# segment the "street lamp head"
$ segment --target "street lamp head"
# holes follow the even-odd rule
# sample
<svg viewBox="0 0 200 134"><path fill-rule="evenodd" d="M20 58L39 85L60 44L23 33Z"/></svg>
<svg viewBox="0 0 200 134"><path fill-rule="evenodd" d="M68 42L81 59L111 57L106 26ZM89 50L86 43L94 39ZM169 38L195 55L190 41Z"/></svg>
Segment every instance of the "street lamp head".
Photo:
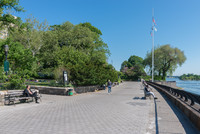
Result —
<svg viewBox="0 0 200 134"><path fill-rule="evenodd" d="M8 45L5 45L5 52L8 52L9 48Z"/></svg>

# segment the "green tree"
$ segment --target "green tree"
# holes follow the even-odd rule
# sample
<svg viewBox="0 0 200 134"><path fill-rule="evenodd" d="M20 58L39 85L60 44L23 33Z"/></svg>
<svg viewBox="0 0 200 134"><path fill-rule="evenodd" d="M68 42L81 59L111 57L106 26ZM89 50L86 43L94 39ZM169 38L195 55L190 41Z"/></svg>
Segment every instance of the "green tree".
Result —
<svg viewBox="0 0 200 134"><path fill-rule="evenodd" d="M82 23L78 24L81 25L81 26L89 28L91 31L97 33L98 35L102 35L102 32L97 28L91 25L91 23L87 22L86 23Z"/></svg>
<svg viewBox="0 0 200 134"><path fill-rule="evenodd" d="M0 14L3 15L1 14L6 14L6 11L9 10L13 10L18 12L23 11L23 9L20 5L19 7L19 0L0 0Z"/></svg>
<svg viewBox="0 0 200 134"><path fill-rule="evenodd" d="M8 44L9 48L8 54L9 68L9 72L8 76L6 76L10 83L9 88L13 89L15 88L19 88L24 85L25 79L26 79L33 75L35 72L36 74L36 66L37 66L36 62L36 58L33 57L31 52L30 50L25 48L23 45L18 42L14 42L10 39L9 38L6 40L1 40L0 43L0 57L1 59L5 59L4 48L5 44ZM0 61L0 66L3 66L3 60ZM5 77L3 72L1 72L1 77ZM6 79L4 78L3 78L4 80Z"/></svg>
<svg viewBox="0 0 200 134"><path fill-rule="evenodd" d="M43 40L45 32L48 30L48 26L46 21L45 21L42 23L41 23L35 18L31 16L30 18L26 19L26 22L24 23L21 22L18 26L11 30L9 30L10 39L11 37L15 42L19 42L24 45L24 47L31 50L33 55L34 56L40 53L40 49L44 44Z"/></svg>
<svg viewBox="0 0 200 134"><path fill-rule="evenodd" d="M177 48L174 48L169 45L162 45L155 49L154 54L154 71L155 69L154 75L158 75L160 78L161 76L164 81L166 78L167 74L171 74L175 71L179 64L180 67L184 62L185 62L186 58L184 54L184 52ZM144 61L144 65L149 68L151 72L152 64L152 55L151 51L150 53L148 52Z"/></svg>
<svg viewBox="0 0 200 134"><path fill-rule="evenodd" d="M117 81L118 76L115 69L106 62L109 51L106 43L104 43L100 36L100 31L89 23L83 25L83 24L74 25L69 22L59 25L50 26L50 30L45 32L43 38L43 45L40 50L40 54L38 56L42 70L48 70L51 72L57 72L61 68L65 68L68 72L70 81L76 85L90 85L103 84L109 79L113 81Z"/></svg>
<svg viewBox="0 0 200 134"><path fill-rule="evenodd" d="M139 65L143 66L143 59L141 57L133 55L134 56L130 56L130 59L129 57L128 61L132 66Z"/></svg>
<svg viewBox="0 0 200 134"><path fill-rule="evenodd" d="M10 11L20 12L24 10L19 5L19 0L0 0L0 19L2 28L8 28L9 38L0 41L0 58L4 59L4 45L8 44L10 48L8 58L10 65L11 70L10 73L10 82L12 82L14 86L18 86L23 83L24 80L30 76L36 76L36 72L41 73L39 72L50 74L57 73L59 75L54 75L55 79L60 79L61 73L58 73L63 70L67 70L69 77L70 81L76 85L90 85L103 84L109 79L114 82L118 80L118 73L113 66L107 63L107 58L110 53L107 44L103 41L101 37L102 33L99 29L92 25L88 22L75 25L69 22L66 22L60 25L48 26L46 22L42 23L38 22L36 18L28 18L26 22L22 22L20 18L17 18L9 14ZM0 65L3 65L3 61L0 61ZM4 79L4 75L0 78Z"/></svg>
<svg viewBox="0 0 200 134"><path fill-rule="evenodd" d="M123 79L132 80L137 80L142 76L146 76L146 74L144 70L143 61L144 60L140 57L134 55L129 57L128 61L124 61L121 66L121 72L123 72L123 76L122 77Z"/></svg>
<svg viewBox="0 0 200 134"><path fill-rule="evenodd" d="M58 38L57 34L54 34L56 33L50 31L46 31L44 34L43 39L43 43L44 43L41 47L39 52L38 57L40 68L40 70L38 71L49 70L51 72L52 72L54 68L58 66L58 62L56 56L58 52L59 54L59 52L61 49L58 44Z"/></svg>
<svg viewBox="0 0 200 134"><path fill-rule="evenodd" d="M120 68L121 72L125 67L131 67L132 66L131 63L125 60L121 65L121 70Z"/></svg>
<svg viewBox="0 0 200 134"><path fill-rule="evenodd" d="M10 12L15 11L15 12L19 12L24 11L22 7L20 6L19 5L19 0L0 0L0 23L1 21L0 26L1 29L9 28L7 29L11 28L11 24L13 24L17 25L20 21L21 20L20 18L16 18L10 14Z"/></svg>
<svg viewBox="0 0 200 134"><path fill-rule="evenodd" d="M200 80L200 75L192 74L184 74L179 77L181 80Z"/></svg>

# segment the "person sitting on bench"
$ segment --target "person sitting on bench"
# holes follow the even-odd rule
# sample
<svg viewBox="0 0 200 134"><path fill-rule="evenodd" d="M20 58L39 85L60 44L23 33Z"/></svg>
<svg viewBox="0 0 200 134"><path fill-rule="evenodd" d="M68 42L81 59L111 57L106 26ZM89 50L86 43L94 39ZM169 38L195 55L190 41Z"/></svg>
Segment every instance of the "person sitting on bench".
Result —
<svg viewBox="0 0 200 134"><path fill-rule="evenodd" d="M31 91L30 86L31 85L27 85L25 90L24 91L25 95L28 97L34 97L35 98L35 102L38 103L39 103L38 100L38 90L37 90L34 92Z"/></svg>
<svg viewBox="0 0 200 134"><path fill-rule="evenodd" d="M154 99L157 99L157 97L154 94L153 92L151 92L153 90L150 88L149 85L145 85L144 89L147 95L152 95ZM150 89L150 90L149 90ZM151 91L150 90L151 90Z"/></svg>
<svg viewBox="0 0 200 134"><path fill-rule="evenodd" d="M142 79L142 83L144 87L145 93L146 95L144 96L148 95L152 95L154 99L158 99L157 98L154 94L155 93L151 92L152 90L149 86L145 81L145 80ZM150 90L151 90L151 91L150 92Z"/></svg>

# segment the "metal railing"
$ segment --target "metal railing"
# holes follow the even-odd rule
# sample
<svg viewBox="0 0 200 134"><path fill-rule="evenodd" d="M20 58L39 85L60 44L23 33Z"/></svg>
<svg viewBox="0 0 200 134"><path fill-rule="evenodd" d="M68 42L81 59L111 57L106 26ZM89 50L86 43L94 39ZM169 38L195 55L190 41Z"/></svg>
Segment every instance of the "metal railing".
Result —
<svg viewBox="0 0 200 134"><path fill-rule="evenodd" d="M154 82L147 82L147 84L148 84L155 88L159 87L164 90L171 94L172 95L176 97L186 103L190 105L189 106L196 110L196 111L200 112L200 95L194 94L183 90L177 89L163 85L158 84Z"/></svg>

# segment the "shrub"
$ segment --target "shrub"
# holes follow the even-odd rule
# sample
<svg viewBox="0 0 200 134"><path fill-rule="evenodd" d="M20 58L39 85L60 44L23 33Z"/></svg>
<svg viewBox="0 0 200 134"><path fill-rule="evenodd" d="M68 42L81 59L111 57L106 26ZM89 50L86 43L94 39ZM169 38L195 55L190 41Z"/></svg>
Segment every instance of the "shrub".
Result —
<svg viewBox="0 0 200 134"><path fill-rule="evenodd" d="M16 74L10 74L12 75L8 75L6 79L8 80L8 83L5 79L3 86L2 87L2 89L7 89L11 90L16 89L24 89L25 87L25 78L22 78L20 75Z"/></svg>

